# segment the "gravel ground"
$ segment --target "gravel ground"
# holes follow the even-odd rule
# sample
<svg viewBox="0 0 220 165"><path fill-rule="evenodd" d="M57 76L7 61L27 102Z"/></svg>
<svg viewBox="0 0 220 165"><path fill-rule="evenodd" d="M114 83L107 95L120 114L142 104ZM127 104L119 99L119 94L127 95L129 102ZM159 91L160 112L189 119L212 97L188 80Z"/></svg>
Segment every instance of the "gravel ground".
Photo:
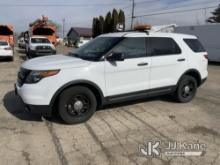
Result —
<svg viewBox="0 0 220 165"><path fill-rule="evenodd" d="M220 161L220 107L220 64L209 64L209 79L198 91L196 98L192 102L185 104L176 103L167 97L158 97L141 101L105 107L104 109L97 111L93 117L86 123L75 125L65 125L58 117L46 118L24 112L24 106L19 98L15 96L13 88L18 70L25 57L22 50L16 49L14 62L0 61L0 149L0 153L1 165L12 165L16 164L29 165L41 164L54 165L58 164L65 165L92 164L90 165L121 164L172 165L191 165L195 164L200 165L218 165ZM202 156L196 157L174 157L162 155L161 157L151 158L145 156L140 153L139 147L145 145L145 142L154 139L159 139L163 142L174 141L192 143L204 143L207 147ZM72 48L59 47L57 52L68 52Z"/></svg>

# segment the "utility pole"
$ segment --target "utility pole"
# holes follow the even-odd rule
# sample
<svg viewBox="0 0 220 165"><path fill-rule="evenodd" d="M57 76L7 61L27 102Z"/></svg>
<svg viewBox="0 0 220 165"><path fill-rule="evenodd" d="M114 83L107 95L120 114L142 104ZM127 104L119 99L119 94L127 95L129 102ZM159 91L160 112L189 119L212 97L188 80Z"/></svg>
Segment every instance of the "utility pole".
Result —
<svg viewBox="0 0 220 165"><path fill-rule="evenodd" d="M204 11L205 23L206 25L207 23L207 9L205 7Z"/></svg>
<svg viewBox="0 0 220 165"><path fill-rule="evenodd" d="M133 22L135 17L134 16L134 12L135 2L136 1L132 0L132 11L131 24L131 31L133 28Z"/></svg>
<svg viewBox="0 0 220 165"><path fill-rule="evenodd" d="M62 19L63 27L63 40L65 36L65 19L66 18Z"/></svg>

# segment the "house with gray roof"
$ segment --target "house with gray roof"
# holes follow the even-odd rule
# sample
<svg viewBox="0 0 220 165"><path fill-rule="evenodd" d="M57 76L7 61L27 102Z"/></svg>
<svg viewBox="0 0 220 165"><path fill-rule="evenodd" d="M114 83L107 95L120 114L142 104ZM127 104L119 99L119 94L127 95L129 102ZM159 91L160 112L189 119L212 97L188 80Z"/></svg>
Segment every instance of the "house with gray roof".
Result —
<svg viewBox="0 0 220 165"><path fill-rule="evenodd" d="M82 40L90 40L92 37L92 29L90 28L74 27L72 27L67 34L67 37L68 45L77 45L75 44Z"/></svg>

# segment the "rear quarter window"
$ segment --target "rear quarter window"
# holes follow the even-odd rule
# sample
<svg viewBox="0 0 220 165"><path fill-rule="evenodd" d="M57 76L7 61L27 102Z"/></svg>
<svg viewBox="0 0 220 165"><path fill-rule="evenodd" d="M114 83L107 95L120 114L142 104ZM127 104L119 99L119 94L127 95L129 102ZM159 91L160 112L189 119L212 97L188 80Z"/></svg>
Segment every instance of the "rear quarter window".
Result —
<svg viewBox="0 0 220 165"><path fill-rule="evenodd" d="M191 50L197 53L202 52L206 52L205 48L203 46L198 39L184 39L184 42L189 46Z"/></svg>

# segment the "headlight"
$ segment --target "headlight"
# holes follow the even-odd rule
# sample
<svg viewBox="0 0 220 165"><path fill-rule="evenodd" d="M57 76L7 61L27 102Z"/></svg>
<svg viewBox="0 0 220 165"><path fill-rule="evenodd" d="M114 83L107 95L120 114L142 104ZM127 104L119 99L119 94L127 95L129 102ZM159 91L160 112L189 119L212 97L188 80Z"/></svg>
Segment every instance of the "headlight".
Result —
<svg viewBox="0 0 220 165"><path fill-rule="evenodd" d="M26 84L31 84L39 82L41 79L48 77L53 76L59 73L60 70L49 70L47 71L31 71L29 75L27 77L25 81Z"/></svg>

